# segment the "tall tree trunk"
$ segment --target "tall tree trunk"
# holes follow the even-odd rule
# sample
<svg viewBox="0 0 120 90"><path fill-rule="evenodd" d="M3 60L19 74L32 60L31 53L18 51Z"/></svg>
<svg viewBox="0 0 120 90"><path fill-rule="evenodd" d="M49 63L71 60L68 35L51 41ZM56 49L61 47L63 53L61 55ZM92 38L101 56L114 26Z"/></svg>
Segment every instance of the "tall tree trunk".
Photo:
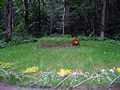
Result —
<svg viewBox="0 0 120 90"><path fill-rule="evenodd" d="M62 19L62 25L63 31L63 35L65 35L65 20L66 8L66 4L65 0L61 1L63 2L63 6Z"/></svg>
<svg viewBox="0 0 120 90"><path fill-rule="evenodd" d="M54 0L50 0L50 36L52 34L53 30L53 21L54 9Z"/></svg>
<svg viewBox="0 0 120 90"><path fill-rule="evenodd" d="M5 40L6 42L10 42L12 40L12 36L13 22L13 11L12 13L13 1L11 0L7 0L7 8L6 6L7 14L7 24L6 35Z"/></svg>
<svg viewBox="0 0 120 90"><path fill-rule="evenodd" d="M51 14L50 21L50 36L52 34L53 28L53 16Z"/></svg>
<svg viewBox="0 0 120 90"><path fill-rule="evenodd" d="M38 20L39 18L38 22L39 20L38 24L39 23L38 27L39 25L39 32L41 32L41 11L40 6L41 0L35 0L38 2L36 2L38 14Z"/></svg>
<svg viewBox="0 0 120 90"><path fill-rule="evenodd" d="M29 13L29 9L28 8L29 4L28 0L23 0L24 6L24 13L25 25L25 30L24 30L26 37L29 33L28 22Z"/></svg>
<svg viewBox="0 0 120 90"><path fill-rule="evenodd" d="M103 7L102 11L101 24L101 33L100 34L101 38L104 38L105 36L105 23L106 11L106 0L103 0Z"/></svg>

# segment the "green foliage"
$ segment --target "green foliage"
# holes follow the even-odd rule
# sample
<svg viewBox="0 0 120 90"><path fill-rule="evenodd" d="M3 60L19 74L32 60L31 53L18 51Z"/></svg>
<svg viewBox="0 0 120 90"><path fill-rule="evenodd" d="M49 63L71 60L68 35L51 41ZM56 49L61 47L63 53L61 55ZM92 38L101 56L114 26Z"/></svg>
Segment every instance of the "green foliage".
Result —
<svg viewBox="0 0 120 90"><path fill-rule="evenodd" d="M20 35L16 35L16 37L15 35L12 41L13 42L11 42L7 45L17 45L25 43L36 42L38 41L38 39L33 37L29 36L28 37Z"/></svg>
<svg viewBox="0 0 120 90"><path fill-rule="evenodd" d="M26 43L38 42L38 38L36 38L29 36L28 37L16 34L18 35L14 36L14 37L11 42L7 43L3 41L5 40L0 40L0 49L1 49L8 46L13 46Z"/></svg>
<svg viewBox="0 0 120 90"><path fill-rule="evenodd" d="M0 41L0 48L4 48L5 46L5 42L1 40Z"/></svg>
<svg viewBox="0 0 120 90"><path fill-rule="evenodd" d="M0 10L5 10L5 2L6 4L5 0L1 0L0 3Z"/></svg>
<svg viewBox="0 0 120 90"><path fill-rule="evenodd" d="M66 0L66 11L67 13L65 19L65 32L66 34L70 34L73 36L77 36L82 35L87 36L93 36L93 38L99 36L101 28L100 29L101 23L102 4L101 0L91 0L93 1L87 0ZM29 15L28 19L29 23L28 22L29 31L29 35L31 35L35 37L42 37L40 36L50 35L50 25L51 15L54 16L53 17L53 30L52 34L55 34L60 33L61 35L61 30L58 30L58 27L61 27L61 23L59 24L57 24L63 20L61 20L62 18L61 14L62 12L62 6L63 4L61 0L51 1L52 0L41 0L40 5L37 4L39 4L38 1L32 0L30 0L29 3ZM106 29L105 34L106 38L111 38L115 40L120 40L120 39L119 20L119 2L118 0L114 1L115 0L111 0L107 2L106 14ZM24 26L25 22L24 17L24 6L22 1L20 0L16 0L18 1L13 0L13 7L14 21L14 25L13 34L16 33L17 33L21 34L21 37L24 33ZM5 0L1 0L0 3L0 33L3 32L5 32L7 24L6 19L6 2ZM52 10L51 6L53 6L53 11L52 15L51 13L50 10ZM53 3L50 7L49 3L52 3L50 2L54 2ZM0 39L2 39L5 37L1 37L0 35ZM40 10L40 14L39 12Z"/></svg>

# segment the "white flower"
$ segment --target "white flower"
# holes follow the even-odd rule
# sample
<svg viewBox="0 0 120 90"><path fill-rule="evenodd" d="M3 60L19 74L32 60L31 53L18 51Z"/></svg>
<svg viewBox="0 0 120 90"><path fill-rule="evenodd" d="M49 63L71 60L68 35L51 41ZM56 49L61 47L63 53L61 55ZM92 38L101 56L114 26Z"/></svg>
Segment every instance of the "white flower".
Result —
<svg viewBox="0 0 120 90"><path fill-rule="evenodd" d="M108 71L104 69L101 70L102 73L106 73Z"/></svg>
<svg viewBox="0 0 120 90"><path fill-rule="evenodd" d="M77 72L73 72L72 75L74 78L77 78L81 75Z"/></svg>
<svg viewBox="0 0 120 90"><path fill-rule="evenodd" d="M109 70L110 73L114 73L114 70L112 69Z"/></svg>

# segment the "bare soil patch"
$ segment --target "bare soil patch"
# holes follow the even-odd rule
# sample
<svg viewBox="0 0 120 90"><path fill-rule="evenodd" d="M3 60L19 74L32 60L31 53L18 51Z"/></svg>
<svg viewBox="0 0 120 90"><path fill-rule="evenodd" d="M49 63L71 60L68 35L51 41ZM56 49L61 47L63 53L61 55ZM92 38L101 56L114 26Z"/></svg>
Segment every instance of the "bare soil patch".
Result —
<svg viewBox="0 0 120 90"><path fill-rule="evenodd" d="M62 41L44 41L40 43L40 47L45 48L56 48L67 47L67 48L72 46L70 41L64 40L60 40Z"/></svg>

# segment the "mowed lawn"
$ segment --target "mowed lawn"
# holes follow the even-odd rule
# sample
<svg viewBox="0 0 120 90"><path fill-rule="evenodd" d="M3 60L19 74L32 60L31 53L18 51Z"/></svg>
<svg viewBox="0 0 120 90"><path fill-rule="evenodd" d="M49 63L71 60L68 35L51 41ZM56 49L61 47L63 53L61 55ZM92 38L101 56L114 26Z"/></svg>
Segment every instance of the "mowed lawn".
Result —
<svg viewBox="0 0 120 90"><path fill-rule="evenodd" d="M66 68L75 70L76 69L80 69L89 71L94 69L94 67L101 67L108 68L119 67L120 65L120 45L116 43L116 44L111 43L104 41L81 41L81 46L74 47L74 46L67 48L63 47L57 48L43 48L39 45L44 41L44 37L42 41L40 40L39 42L22 44L14 46L9 46L2 49L0 49L0 61L13 63L14 65L19 66L20 66L22 70L24 70L29 67L36 66L37 66L42 70L58 70L61 68ZM49 38L49 40L53 40L51 39Z"/></svg>

